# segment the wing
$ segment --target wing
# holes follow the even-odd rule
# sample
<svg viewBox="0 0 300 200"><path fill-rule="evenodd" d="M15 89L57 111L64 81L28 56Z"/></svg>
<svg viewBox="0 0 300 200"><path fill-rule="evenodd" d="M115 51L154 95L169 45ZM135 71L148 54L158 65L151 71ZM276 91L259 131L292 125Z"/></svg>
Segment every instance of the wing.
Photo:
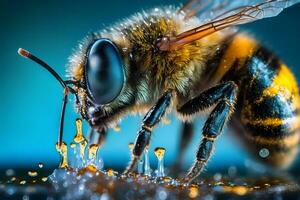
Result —
<svg viewBox="0 0 300 200"><path fill-rule="evenodd" d="M223 14L228 12L242 7L256 5L268 2L268 0L190 0L179 10L185 12L187 18L197 15L197 16L202 22L206 22L211 21L215 19ZM300 1L295 0L291 0L287 1L279 0L279 2L287 2L287 7L288 7Z"/></svg>
<svg viewBox="0 0 300 200"><path fill-rule="evenodd" d="M265 18L276 16L286 8L300 2L300 0L249 0L244 2L249 2L249 5L240 6L232 8L233 3L236 6L241 5L241 1L229 0L231 1L223 0L225 3L221 3L221 0L210 1L216 4L214 7L216 12L214 12L209 9L209 13L203 12L202 17L208 16L209 21L200 26L182 33L174 37L165 37L160 40L157 44L160 50L166 51L178 48L184 45L200 39L225 28L237 25L248 23ZM231 5L227 9L226 2L233 1L227 5ZM200 2L204 2L204 0L196 0ZM205 3L201 3L202 6L205 7ZM221 10L224 13L220 14ZM253 4L253 2L256 3L258 4ZM226 9L223 7L226 6ZM236 2L235 4L232 2ZM219 5L216 3L220 3Z"/></svg>

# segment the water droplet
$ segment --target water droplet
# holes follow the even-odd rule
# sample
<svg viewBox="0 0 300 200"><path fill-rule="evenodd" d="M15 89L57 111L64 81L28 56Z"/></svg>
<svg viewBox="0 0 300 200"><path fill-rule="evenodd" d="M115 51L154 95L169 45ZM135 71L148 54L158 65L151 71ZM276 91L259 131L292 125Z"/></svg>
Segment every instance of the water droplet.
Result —
<svg viewBox="0 0 300 200"><path fill-rule="evenodd" d="M132 142L128 144L128 148L130 149L130 153L131 153L134 147L134 142L133 144Z"/></svg>
<svg viewBox="0 0 300 200"><path fill-rule="evenodd" d="M26 182L27 181L23 180L21 181L20 182L21 186L22 185L26 184Z"/></svg>
<svg viewBox="0 0 300 200"><path fill-rule="evenodd" d="M32 177L35 177L39 174L35 171L28 171L28 175Z"/></svg>
<svg viewBox="0 0 300 200"><path fill-rule="evenodd" d="M29 196L27 195L23 195L22 200L29 200Z"/></svg>
<svg viewBox="0 0 300 200"><path fill-rule="evenodd" d="M155 148L155 152L154 150L156 156L158 160L157 175L157 177L161 177L165 176L164 169L164 159L165 149L161 147L159 147Z"/></svg>
<svg viewBox="0 0 300 200"><path fill-rule="evenodd" d="M262 148L259 152L259 156L263 158L265 158L269 156L269 150L266 148Z"/></svg>
<svg viewBox="0 0 300 200"><path fill-rule="evenodd" d="M44 164L40 162L39 164L38 162L38 167L41 168L45 167L44 166Z"/></svg>
<svg viewBox="0 0 300 200"><path fill-rule="evenodd" d="M121 130L121 128L118 123L113 129L115 132L120 132Z"/></svg>
<svg viewBox="0 0 300 200"><path fill-rule="evenodd" d="M67 146L65 142L62 142L61 146L58 145L58 143L56 143L56 149L61 156L61 160L60 163L59 168L67 168L69 167L67 153Z"/></svg>
<svg viewBox="0 0 300 200"><path fill-rule="evenodd" d="M234 177L235 176L237 172L237 168L234 166L230 166L228 170L228 174L229 176Z"/></svg>
<svg viewBox="0 0 300 200"><path fill-rule="evenodd" d="M216 173L215 175L214 173L213 179L216 181L220 181L222 179L222 175L220 173Z"/></svg>
<svg viewBox="0 0 300 200"><path fill-rule="evenodd" d="M144 158L145 158L144 173L145 175L150 176L151 176L151 171L149 159L148 150L149 149L145 149Z"/></svg>
<svg viewBox="0 0 300 200"><path fill-rule="evenodd" d="M46 182L48 179L48 177L43 177L40 179L44 182Z"/></svg>

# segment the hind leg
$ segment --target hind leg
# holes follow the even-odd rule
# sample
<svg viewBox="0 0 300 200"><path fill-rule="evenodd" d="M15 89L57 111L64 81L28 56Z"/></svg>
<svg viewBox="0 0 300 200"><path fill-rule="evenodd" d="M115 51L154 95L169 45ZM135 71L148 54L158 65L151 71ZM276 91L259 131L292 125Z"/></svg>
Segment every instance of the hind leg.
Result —
<svg viewBox="0 0 300 200"><path fill-rule="evenodd" d="M237 91L237 86L234 82L228 81L205 91L195 98L191 100L181 107L178 112L184 115L188 115L197 114L198 111L206 108L216 104L215 108L213 110L206 121L202 131L203 137L201 142L196 156L196 160L186 176L184 182L190 182L196 178L201 172L205 166L211 155L214 145L215 141L222 131L226 121L227 121L233 111L234 105L236 99Z"/></svg>

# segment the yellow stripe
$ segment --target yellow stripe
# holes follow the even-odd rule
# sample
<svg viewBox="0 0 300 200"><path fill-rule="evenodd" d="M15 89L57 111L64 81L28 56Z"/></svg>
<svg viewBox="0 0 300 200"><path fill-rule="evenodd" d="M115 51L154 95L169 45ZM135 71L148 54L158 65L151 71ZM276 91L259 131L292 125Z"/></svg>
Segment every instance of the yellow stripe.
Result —
<svg viewBox="0 0 300 200"><path fill-rule="evenodd" d="M297 98L298 100L298 88L297 83L293 75L286 65L282 64L281 65L278 74L274 79L271 85L263 91L263 93L261 97L257 102L257 103L261 102L264 98L265 97L273 97L277 95L281 97L281 98L285 100L289 100L291 98ZM299 103L297 99L297 101L293 102L298 106Z"/></svg>
<svg viewBox="0 0 300 200"><path fill-rule="evenodd" d="M263 137L261 136L252 136L249 134L245 134L247 138L253 141L258 144L269 145L280 145L288 147L292 147L293 146L298 145L300 137L299 132L295 132L294 134L287 136L283 138L275 138L277 139Z"/></svg>
<svg viewBox="0 0 300 200"><path fill-rule="evenodd" d="M256 126L278 126L287 124L291 124L295 123L297 118L296 117L292 117L290 118L285 119L279 118L275 118L257 119L242 119L243 123L250 124Z"/></svg>
<svg viewBox="0 0 300 200"><path fill-rule="evenodd" d="M233 65L236 60L240 61L239 62L239 68L241 65L242 67L245 62L245 60L253 55L258 46L256 41L248 36L243 34L238 34L233 40L227 49L223 56L222 60L219 65L217 70L212 78L213 81L216 82L220 81L223 76L228 72Z"/></svg>

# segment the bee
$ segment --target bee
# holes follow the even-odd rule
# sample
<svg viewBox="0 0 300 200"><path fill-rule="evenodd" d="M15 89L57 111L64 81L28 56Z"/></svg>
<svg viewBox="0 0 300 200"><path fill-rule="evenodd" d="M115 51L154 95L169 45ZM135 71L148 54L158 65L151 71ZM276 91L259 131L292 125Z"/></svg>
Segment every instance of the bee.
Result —
<svg viewBox="0 0 300 200"><path fill-rule="evenodd" d="M300 1L292 0L256 0L246 1L214 0L208 1L192 0L180 8L172 7L156 8L147 12L138 13L127 19L104 30L90 34L81 43L70 59L68 70L70 79L64 80L48 65L36 56L23 49L19 49L19 54L33 60L49 71L60 83L64 89L64 96L59 133L58 144L62 144L64 117L69 92L76 96L76 109L92 128L91 136L98 137L97 143L102 144L109 128L113 128L122 117L131 113L145 113L133 147L132 158L123 174L129 174L134 170L138 160L150 144L153 128L159 124L164 116L173 110L183 122L183 130L180 151L181 153L191 137L193 119L209 108L210 112L202 130L202 138L196 154L196 159L183 181L190 182L199 176L211 156L217 138L221 134L225 124L230 122L239 132L239 137L245 140L249 148L256 156L263 148L269 155L259 159L270 166L282 168L289 166L296 156L299 139L299 118L296 113L300 107L298 88L294 75L283 62L253 38L245 33L238 31L237 25L248 23L261 19L278 15L284 9Z"/></svg>

